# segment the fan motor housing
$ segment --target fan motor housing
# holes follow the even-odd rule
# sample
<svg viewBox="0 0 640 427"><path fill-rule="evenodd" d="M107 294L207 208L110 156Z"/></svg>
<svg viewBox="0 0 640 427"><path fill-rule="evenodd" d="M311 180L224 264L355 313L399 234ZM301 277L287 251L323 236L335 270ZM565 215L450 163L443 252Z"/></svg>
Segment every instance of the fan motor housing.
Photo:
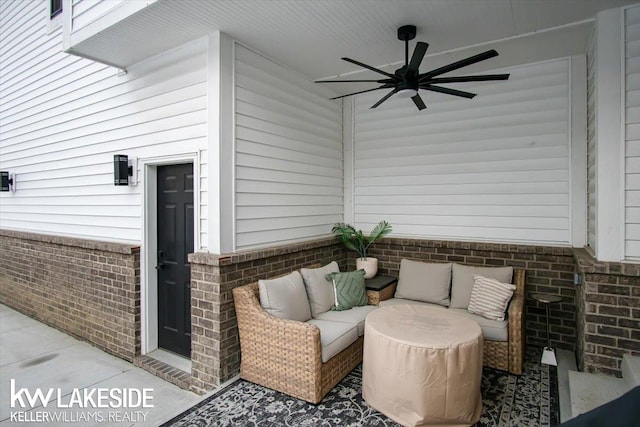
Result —
<svg viewBox="0 0 640 427"><path fill-rule="evenodd" d="M398 28L398 39L402 41L406 41L413 40L416 36L416 26L412 25L405 25Z"/></svg>

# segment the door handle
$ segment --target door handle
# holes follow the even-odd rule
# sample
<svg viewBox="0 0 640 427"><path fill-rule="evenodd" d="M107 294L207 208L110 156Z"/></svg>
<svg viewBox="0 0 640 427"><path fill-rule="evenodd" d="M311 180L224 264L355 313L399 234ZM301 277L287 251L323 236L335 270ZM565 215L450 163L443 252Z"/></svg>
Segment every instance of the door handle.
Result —
<svg viewBox="0 0 640 427"><path fill-rule="evenodd" d="M158 263L155 268L155 269L159 271L164 269L165 268L165 264L162 261L164 257L165 256L164 251L160 250L159 252L158 250Z"/></svg>

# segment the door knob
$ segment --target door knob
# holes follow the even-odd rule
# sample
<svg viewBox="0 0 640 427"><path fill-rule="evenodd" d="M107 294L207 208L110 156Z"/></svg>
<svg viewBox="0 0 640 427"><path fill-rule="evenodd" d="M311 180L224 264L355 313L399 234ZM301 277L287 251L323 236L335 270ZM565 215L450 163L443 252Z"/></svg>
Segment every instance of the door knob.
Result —
<svg viewBox="0 0 640 427"><path fill-rule="evenodd" d="M165 264L161 262L160 261L156 267L155 265L155 269L158 270L163 270L165 266Z"/></svg>

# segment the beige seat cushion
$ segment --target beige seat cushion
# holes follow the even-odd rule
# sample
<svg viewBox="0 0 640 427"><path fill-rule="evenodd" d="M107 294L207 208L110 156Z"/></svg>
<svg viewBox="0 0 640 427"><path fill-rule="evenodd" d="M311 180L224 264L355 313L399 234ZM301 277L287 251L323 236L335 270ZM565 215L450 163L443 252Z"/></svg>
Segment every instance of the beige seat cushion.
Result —
<svg viewBox="0 0 640 427"><path fill-rule="evenodd" d="M495 341L508 341L508 320L499 321L495 320L491 320L479 315L476 315L468 312L468 310L464 309L448 308L453 312L457 313L465 317L476 321L482 330L484 339Z"/></svg>
<svg viewBox="0 0 640 427"><path fill-rule="evenodd" d="M311 315L314 319L320 314L328 311L334 306L335 300L335 294L332 281L326 280L325 275L335 272L339 272L339 265L334 261L322 267L310 269L301 267L300 272L303 278L310 305Z"/></svg>
<svg viewBox="0 0 640 427"><path fill-rule="evenodd" d="M320 330L320 335L322 350L321 358L323 363L327 361L353 343L358 339L358 332L357 327L353 324L349 323L315 319L310 319L307 323L317 326Z"/></svg>
<svg viewBox="0 0 640 427"><path fill-rule="evenodd" d="M408 299L398 298L393 298L386 300L379 303L380 308L381 307L401 304L426 305L434 306L443 307L438 304L426 303L421 301L417 301Z"/></svg>
<svg viewBox="0 0 640 427"><path fill-rule="evenodd" d="M451 280L452 263L426 263L402 259L400 267L399 278L395 297L437 304L443 306L449 306L450 301L449 296Z"/></svg>
<svg viewBox="0 0 640 427"><path fill-rule="evenodd" d="M512 283L513 271L513 267L480 267L468 266L454 263L452 269L452 276L451 299L450 308L456 308L467 309L469 304L471 293L475 282L473 278L474 274L497 280L503 283Z"/></svg>
<svg viewBox="0 0 640 427"><path fill-rule="evenodd" d="M465 317L476 321L482 330L484 338L488 340L499 341L508 341L508 320L501 321L491 320L479 315L469 313L467 309L459 309L449 308L452 312L461 314ZM440 306L435 304L431 304L413 300L396 298L392 298L392 299L381 301L379 305L381 307L402 304L423 305Z"/></svg>
<svg viewBox="0 0 640 427"><path fill-rule="evenodd" d="M290 274L279 278L268 280L258 280L259 288L260 302L265 311L276 317L304 322L311 318L311 313L309 304L302 277L299 272L295 271Z"/></svg>
<svg viewBox="0 0 640 427"><path fill-rule="evenodd" d="M338 311L328 311L317 316L316 319L333 321L347 323L357 326L358 334L361 337L364 333L365 318L369 313L378 307L371 305L366 305L364 306L360 306L354 307L348 310Z"/></svg>

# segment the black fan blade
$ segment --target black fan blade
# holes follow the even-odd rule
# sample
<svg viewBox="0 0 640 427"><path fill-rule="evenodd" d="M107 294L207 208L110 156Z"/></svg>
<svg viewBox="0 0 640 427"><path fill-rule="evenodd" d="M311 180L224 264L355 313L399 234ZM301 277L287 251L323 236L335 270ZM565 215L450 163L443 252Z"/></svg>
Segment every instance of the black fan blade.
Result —
<svg viewBox="0 0 640 427"><path fill-rule="evenodd" d="M417 72L420 65L427 50L429 45L423 42L417 42L416 46L413 53L411 60L408 66L408 70L411 70Z"/></svg>
<svg viewBox="0 0 640 427"><path fill-rule="evenodd" d="M355 64L373 71L386 76L390 78L395 79L396 77L394 75L378 69L376 68L360 62L343 56L342 60Z"/></svg>
<svg viewBox="0 0 640 427"><path fill-rule="evenodd" d="M510 74L498 74L494 75L476 75L472 76L450 77L445 77L429 79L425 82L422 82L422 84L426 83L430 84L435 83L449 83L468 82L483 81L506 80L509 78Z"/></svg>
<svg viewBox="0 0 640 427"><path fill-rule="evenodd" d="M395 88L391 91L377 102L371 107L369 108L372 109L377 107L389 98L394 94L396 93L397 89L395 89Z"/></svg>
<svg viewBox="0 0 640 427"><path fill-rule="evenodd" d="M484 60L489 59L498 55L497 51L493 50L487 51L467 58L450 64L436 69L420 75L420 82L427 80L428 78L436 76L465 67Z"/></svg>
<svg viewBox="0 0 640 427"><path fill-rule="evenodd" d="M384 84L389 83L393 83L393 79L382 79L380 80L324 80L314 81L314 83L325 83L344 82L374 82Z"/></svg>
<svg viewBox="0 0 640 427"><path fill-rule="evenodd" d="M462 97L471 99L476 96L476 94L468 92L447 88L438 86L426 85L419 85L420 89L423 89L441 93Z"/></svg>
<svg viewBox="0 0 640 427"><path fill-rule="evenodd" d="M417 94L411 98L418 109L418 110L422 110L427 108L419 94Z"/></svg>
<svg viewBox="0 0 640 427"><path fill-rule="evenodd" d="M334 97L329 99L331 100L343 98L345 97L354 95L368 92L386 88L390 87L392 87L388 85L384 85L379 87L371 89L361 91L352 93L345 95Z"/></svg>

